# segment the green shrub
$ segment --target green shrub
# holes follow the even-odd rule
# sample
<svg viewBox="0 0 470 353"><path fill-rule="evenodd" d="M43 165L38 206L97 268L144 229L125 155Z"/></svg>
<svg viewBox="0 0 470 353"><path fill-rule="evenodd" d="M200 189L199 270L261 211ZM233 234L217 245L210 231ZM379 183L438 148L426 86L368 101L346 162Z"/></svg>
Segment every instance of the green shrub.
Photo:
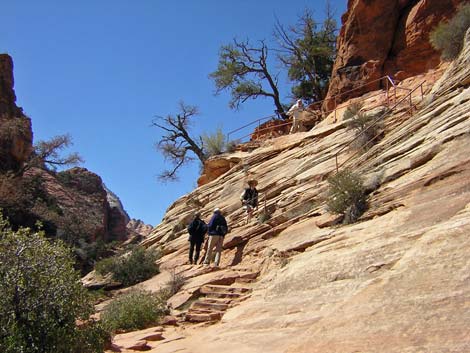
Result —
<svg viewBox="0 0 470 353"><path fill-rule="evenodd" d="M146 250L142 247L139 246L134 248L131 252L120 256L119 255L99 261L94 268L101 274L104 275L112 272L113 279L121 283L125 286L129 286L143 281L150 278L159 272L159 269L155 262L159 259L160 255L159 252L153 249Z"/></svg>
<svg viewBox="0 0 470 353"><path fill-rule="evenodd" d="M327 205L330 212L344 215L343 223L354 223L362 214L366 208L366 199L365 188L361 179L358 175L348 170L343 170L330 177L328 181L330 185Z"/></svg>
<svg viewBox="0 0 470 353"><path fill-rule="evenodd" d="M53 242L45 238L43 231L33 232L27 228L21 228L13 232L0 214L0 296L0 351L4 353L28 353L51 352L65 353L72 352L86 353L91 352L102 352L105 340L107 336L101 327L88 319L93 310L89 296L80 283L78 274L73 270L73 257L69 249L61 242ZM77 320L85 323L77 327Z"/></svg>
<svg viewBox="0 0 470 353"><path fill-rule="evenodd" d="M441 58L444 60L454 60L459 54L463 45L463 41L466 31L470 26L470 4L462 4L453 18L447 22L443 21L439 23L437 27L430 33L430 43L435 49L441 51Z"/></svg>
<svg viewBox="0 0 470 353"><path fill-rule="evenodd" d="M224 152L225 146L225 136L222 131L221 128L217 128L216 132L208 135L204 133L202 137L203 142L204 150L207 157L218 155Z"/></svg>
<svg viewBox="0 0 470 353"><path fill-rule="evenodd" d="M142 329L146 328L158 323L161 318L167 313L166 299L158 293L154 293L141 290L134 290L118 297L105 307L101 314L101 318L103 325L108 331L113 332L120 330L128 331Z"/></svg>

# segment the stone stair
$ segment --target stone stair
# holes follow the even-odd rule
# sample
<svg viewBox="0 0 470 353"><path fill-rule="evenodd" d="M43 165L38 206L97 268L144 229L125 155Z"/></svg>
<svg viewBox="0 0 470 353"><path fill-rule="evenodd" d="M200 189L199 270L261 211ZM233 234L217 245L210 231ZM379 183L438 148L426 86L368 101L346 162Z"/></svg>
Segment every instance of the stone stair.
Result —
<svg viewBox="0 0 470 353"><path fill-rule="evenodd" d="M194 302L185 314L185 321L194 323L211 322L215 322L220 320L227 309L237 304L241 301L247 299L250 295L251 289L245 285L248 282L238 282L238 281L230 285L204 285L199 292L203 295Z"/></svg>

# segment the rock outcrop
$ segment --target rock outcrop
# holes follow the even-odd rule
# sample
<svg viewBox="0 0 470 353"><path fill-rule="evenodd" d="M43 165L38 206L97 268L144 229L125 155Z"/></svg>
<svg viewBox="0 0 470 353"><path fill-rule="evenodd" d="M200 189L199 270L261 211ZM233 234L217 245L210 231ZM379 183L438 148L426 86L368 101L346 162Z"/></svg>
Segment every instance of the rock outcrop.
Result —
<svg viewBox="0 0 470 353"><path fill-rule="evenodd" d="M383 76L388 75L398 80L421 74L437 67L440 63L440 54L433 49L429 42L429 33L440 21L451 17L455 12L458 5L465 2L464 0L442 0L438 1L418 0L382 0L378 1L358 0L348 0L348 11L342 17L343 24L338 39L338 51L326 100L323 106L324 110L332 110L336 104L370 91L384 87L386 83L377 80Z"/></svg>
<svg viewBox="0 0 470 353"><path fill-rule="evenodd" d="M412 111L408 103L400 105L383 117L384 137L367 151L357 155L346 146L355 138L342 119L333 125L328 118L309 131L280 137L261 143L260 147L248 152L239 151L232 155L241 161L224 174L176 201L168 210L163 221L144 242L144 246L161 248L164 255L160 262L162 273L138 286L155 291L164 286L173 270L185 277L187 282L170 301L179 326L164 327L162 335L165 339L156 343L145 342L151 352L257 353L263 351L276 353L379 352L467 352L469 347L470 250L470 90L468 56L469 39L460 58L451 65L440 81L424 89L424 100L419 93L412 97ZM220 268L187 264L188 241L184 227L193 211L196 203L207 220L216 206L222 209L230 226L230 232L226 235ZM339 217L329 213L326 204L329 177L335 173L337 159L341 168L349 168L362 176L368 192L368 209L355 224L338 226ZM248 176L256 176L261 200L258 220L247 225L238 198ZM231 286L246 278L251 279L247 286L250 296L232 307L225 301L202 298L208 287L213 288ZM191 303L199 311L212 307L212 313L202 312L184 321ZM378 91L362 98L365 109L374 105ZM193 325L190 320L215 320L222 316L214 325ZM404 82L413 87L411 79Z"/></svg>
<svg viewBox="0 0 470 353"><path fill-rule="evenodd" d="M122 241L127 239L127 225L129 218L116 196L105 190L100 177L84 168L74 168L58 173L38 168L22 168L33 152L33 136L30 120L16 104L16 96L14 91L13 64L12 60L7 54L0 54L0 207L4 216L8 217L13 227L34 227L37 221L41 221L48 236L59 236L75 246L79 244L86 247L98 239L107 242L115 240ZM88 256L84 248L77 248L78 256L84 259Z"/></svg>
<svg viewBox="0 0 470 353"><path fill-rule="evenodd" d="M4 172L8 170L15 171L19 169L29 156L32 150L32 135L31 122L29 118L25 116L20 108L16 106L16 96L14 91L13 64L11 57L5 54L0 54L0 172Z"/></svg>
<svg viewBox="0 0 470 353"><path fill-rule="evenodd" d="M85 168L75 167L74 168L58 173L57 178L45 172L41 172L47 192L57 200L57 204L67 213L71 215L80 215L80 226L83 227L83 231L90 236L89 241L95 241L100 238L106 242L115 241L123 241L127 239L126 222L125 215L116 207L111 207L108 201L109 195L103 184L101 177Z"/></svg>
<svg viewBox="0 0 470 353"><path fill-rule="evenodd" d="M143 220L137 219L131 219L127 224L126 228L127 227L128 231L139 234L143 237L147 237L152 231L153 230L153 226L147 224L142 221Z"/></svg>

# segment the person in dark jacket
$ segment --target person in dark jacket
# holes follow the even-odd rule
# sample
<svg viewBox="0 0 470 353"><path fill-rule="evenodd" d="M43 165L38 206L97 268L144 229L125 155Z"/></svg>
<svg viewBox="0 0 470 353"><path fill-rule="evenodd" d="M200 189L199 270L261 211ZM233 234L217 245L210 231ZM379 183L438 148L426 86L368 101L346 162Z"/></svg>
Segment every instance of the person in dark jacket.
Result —
<svg viewBox="0 0 470 353"><path fill-rule="evenodd" d="M256 188L258 183L256 179L251 179L247 181L249 187L245 189L240 198L243 206L247 214L246 224L248 224L251 219L253 215L254 209L257 209L258 205L258 192Z"/></svg>
<svg viewBox="0 0 470 353"><path fill-rule="evenodd" d="M207 231L207 226L203 220L199 217L201 216L199 212L197 212L194 217L193 221L189 224L188 229L189 236L188 240L190 243L189 254L189 258L190 264L197 264L198 259L200 254L201 246L204 241L204 236ZM193 259L194 248L195 248L195 255Z"/></svg>
<svg viewBox="0 0 470 353"><path fill-rule="evenodd" d="M222 249L223 241L225 235L228 231L227 223L219 208L216 208L212 217L208 225L209 242L205 259L203 264L209 265L212 258L212 252L214 248L216 253L214 262L215 266L219 266Z"/></svg>

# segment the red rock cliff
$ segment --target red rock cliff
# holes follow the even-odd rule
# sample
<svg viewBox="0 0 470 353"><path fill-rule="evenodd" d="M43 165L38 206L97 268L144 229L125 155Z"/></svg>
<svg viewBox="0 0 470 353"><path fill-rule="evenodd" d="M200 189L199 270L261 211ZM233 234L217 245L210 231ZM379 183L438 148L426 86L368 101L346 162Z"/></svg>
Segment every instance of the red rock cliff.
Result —
<svg viewBox="0 0 470 353"><path fill-rule="evenodd" d="M441 0L437 1L423 0L349 0L347 11L342 18L342 26L338 40L338 51L332 74L331 82L324 109L333 109L334 103L333 96L341 95L336 99L338 103L372 90L380 88L380 82L371 82L385 75L389 75L400 80L423 73L438 66L440 62L440 54L433 49L428 40L430 31L442 20L451 17L455 12L458 5L466 0ZM352 93L346 92L370 82L362 91L357 90Z"/></svg>
<svg viewBox="0 0 470 353"><path fill-rule="evenodd" d="M32 150L32 138L31 121L22 112L21 108L16 106L16 96L13 88L14 84L13 73L13 63L11 57L6 54L0 54L0 171L13 170L17 170L28 157Z"/></svg>

